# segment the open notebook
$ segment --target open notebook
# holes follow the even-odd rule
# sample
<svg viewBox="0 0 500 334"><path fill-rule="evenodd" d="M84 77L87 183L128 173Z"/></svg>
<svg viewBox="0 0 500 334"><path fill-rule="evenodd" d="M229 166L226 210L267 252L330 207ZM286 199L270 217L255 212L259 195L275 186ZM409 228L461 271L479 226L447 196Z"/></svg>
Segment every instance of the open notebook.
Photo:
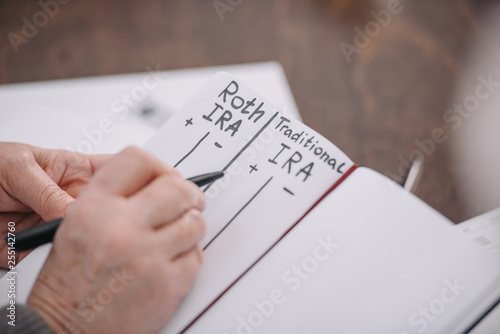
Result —
<svg viewBox="0 0 500 334"><path fill-rule="evenodd" d="M220 170L227 171L226 177L204 188L209 202L204 213L209 228L202 244L206 258L193 287L174 316L164 329L164 333L400 333L459 333L465 331L497 301L500 295L500 271L496 259L452 228L453 224L441 215L385 177L366 168L357 167L343 152L315 131L279 111L233 76L220 72L178 113L161 128L145 148L181 171L185 177Z"/></svg>
<svg viewBox="0 0 500 334"><path fill-rule="evenodd" d="M284 115L237 79L227 74L219 74L159 131L145 148L181 170L185 177L226 168L228 175L206 189L208 204L204 214L208 223L208 233L202 243L205 250L205 261L193 288L163 331L167 333L328 333L459 333L465 331L499 298L500 269L495 259L453 228L453 224L422 202L385 177L365 168L355 166L346 155L320 135L288 115ZM24 302L51 245L45 245L38 248L17 266L18 302ZM5 291L5 280L0 283L1 291Z"/></svg>

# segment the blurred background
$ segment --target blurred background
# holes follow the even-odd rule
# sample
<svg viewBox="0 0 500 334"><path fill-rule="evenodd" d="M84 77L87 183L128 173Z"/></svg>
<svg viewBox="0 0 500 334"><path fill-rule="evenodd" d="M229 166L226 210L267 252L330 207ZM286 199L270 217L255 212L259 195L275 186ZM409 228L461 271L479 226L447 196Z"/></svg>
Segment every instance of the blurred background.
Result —
<svg viewBox="0 0 500 334"><path fill-rule="evenodd" d="M499 160L500 52L500 2L484 0L383 0L378 1L324 0L162 0L131 1L63 0L22 1L2 0L0 4L0 84L5 84L140 72L150 68L165 70L257 62L273 60L281 63L304 122L333 142L358 164L372 168L398 181L403 177L409 161L417 155L426 159L419 197L456 223L500 206ZM8 116L10 110L0 101L0 121ZM454 109L454 104L463 104L465 109ZM21 127L18 131L31 131Z"/></svg>

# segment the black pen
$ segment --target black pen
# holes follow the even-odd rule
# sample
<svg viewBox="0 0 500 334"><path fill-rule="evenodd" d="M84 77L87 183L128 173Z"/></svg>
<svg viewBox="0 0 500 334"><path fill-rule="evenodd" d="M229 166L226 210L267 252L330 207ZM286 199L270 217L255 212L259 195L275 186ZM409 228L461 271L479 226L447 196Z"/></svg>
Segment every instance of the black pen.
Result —
<svg viewBox="0 0 500 334"><path fill-rule="evenodd" d="M46 243L52 242L54 236L58 227L64 218L60 218L16 233L15 234L15 251L24 251L32 249ZM214 172L196 176L188 179L190 181L201 187L215 181L224 176L224 172ZM5 238L7 244L7 235Z"/></svg>

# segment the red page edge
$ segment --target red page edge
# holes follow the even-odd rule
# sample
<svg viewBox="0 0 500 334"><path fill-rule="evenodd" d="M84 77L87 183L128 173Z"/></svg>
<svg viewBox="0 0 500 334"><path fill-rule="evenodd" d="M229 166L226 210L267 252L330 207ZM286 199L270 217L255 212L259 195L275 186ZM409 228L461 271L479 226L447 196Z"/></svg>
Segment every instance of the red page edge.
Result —
<svg viewBox="0 0 500 334"><path fill-rule="evenodd" d="M247 273L263 258L295 227L302 221L304 217L308 215L322 200L336 188L351 174L360 166L354 164L345 174L316 201L299 220L295 223L278 238L259 258L255 261L222 292L202 311L183 329L178 334L183 334L198 320L228 291Z"/></svg>

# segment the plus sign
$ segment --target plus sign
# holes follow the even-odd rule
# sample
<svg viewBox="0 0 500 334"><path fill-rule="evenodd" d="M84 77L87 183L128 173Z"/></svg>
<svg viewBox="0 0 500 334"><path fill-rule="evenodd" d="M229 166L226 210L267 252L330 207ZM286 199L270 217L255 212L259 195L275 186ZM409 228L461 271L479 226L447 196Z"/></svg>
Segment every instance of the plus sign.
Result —
<svg viewBox="0 0 500 334"><path fill-rule="evenodd" d="M252 173L254 171L258 171L257 166L257 164L253 165L254 166L250 165L251 170L250 171L249 173Z"/></svg>
<svg viewBox="0 0 500 334"><path fill-rule="evenodd" d="M193 125L192 118L186 120L186 125L184 126Z"/></svg>

